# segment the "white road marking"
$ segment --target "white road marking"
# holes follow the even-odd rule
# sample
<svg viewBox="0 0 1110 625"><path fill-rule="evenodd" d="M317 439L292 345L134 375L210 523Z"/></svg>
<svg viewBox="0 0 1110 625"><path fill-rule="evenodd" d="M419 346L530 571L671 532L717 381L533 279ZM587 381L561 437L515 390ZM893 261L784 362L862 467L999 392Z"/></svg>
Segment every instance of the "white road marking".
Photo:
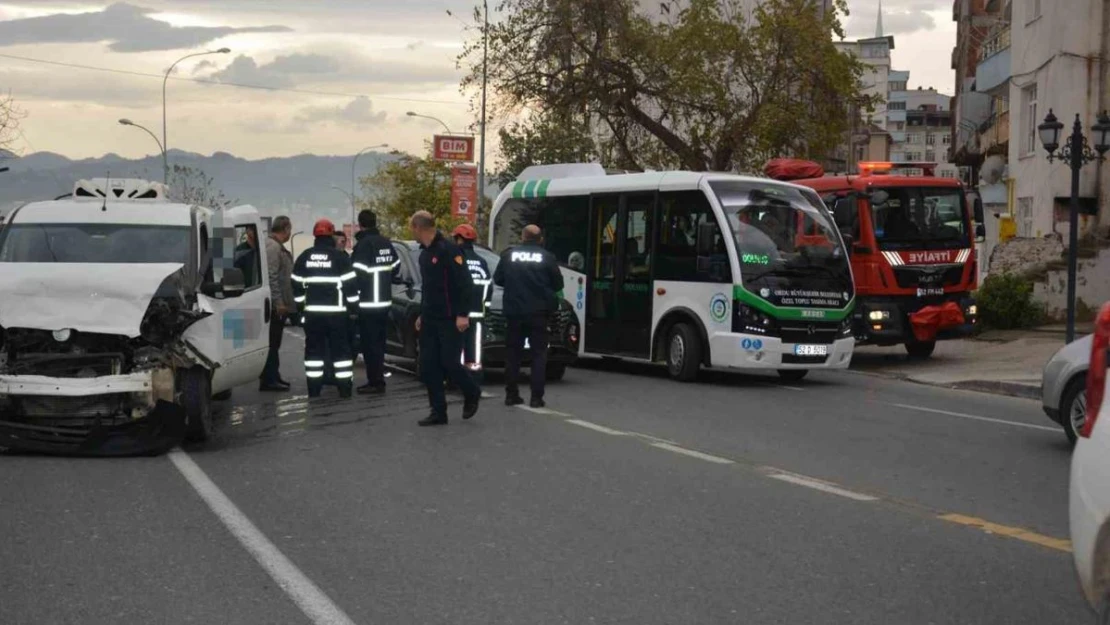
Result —
<svg viewBox="0 0 1110 625"><path fill-rule="evenodd" d="M534 408L529 406L519 405L517 408L537 414L549 416L572 417L573 415L552 410L545 408Z"/></svg>
<svg viewBox="0 0 1110 625"><path fill-rule="evenodd" d="M788 473L777 470L773 470L766 475L773 479L779 480L854 500L863 502L876 501L877 497L872 496L848 490L823 481L796 474Z"/></svg>
<svg viewBox="0 0 1110 625"><path fill-rule="evenodd" d="M726 465L735 464L732 460L688 449L667 443L655 442L651 446L702 460L713 463Z"/></svg>
<svg viewBox="0 0 1110 625"><path fill-rule="evenodd" d="M169 459L230 532L270 576L291 598L314 625L354 625L352 619L306 576L254 525L185 452L179 449L175 449L169 453Z"/></svg>
<svg viewBox="0 0 1110 625"><path fill-rule="evenodd" d="M601 433L614 436L624 436L628 434L621 431L615 430L599 425L586 421L575 419L567 419L566 422Z"/></svg>
<svg viewBox="0 0 1110 625"><path fill-rule="evenodd" d="M296 333L289 329L287 329L283 332L287 335L302 341L305 340L303 335Z"/></svg>
<svg viewBox="0 0 1110 625"><path fill-rule="evenodd" d="M1058 427L1051 427L980 416L963 413L949 411L904 404L889 404L893 406L910 410L943 415L986 422L1052 432L1057 433L1061 429Z"/></svg>

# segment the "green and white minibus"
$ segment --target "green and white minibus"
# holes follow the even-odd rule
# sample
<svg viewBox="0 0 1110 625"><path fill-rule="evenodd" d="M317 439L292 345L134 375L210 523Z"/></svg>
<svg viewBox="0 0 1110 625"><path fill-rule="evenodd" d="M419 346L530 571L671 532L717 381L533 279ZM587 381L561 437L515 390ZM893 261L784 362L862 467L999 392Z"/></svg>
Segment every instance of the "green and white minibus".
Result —
<svg viewBox="0 0 1110 625"><path fill-rule="evenodd" d="M812 189L768 179L726 174L675 171L610 175L597 163L529 167L497 197L491 218L490 245L496 252L518 243L524 226L536 223L544 230L544 246L558 257L566 281L564 296L576 310L580 329L579 357L608 357L665 363L673 378L692 381L702 368L773 370L787 380L800 380L811 369L847 369L855 346L849 322L855 299L852 273L843 237L822 201Z"/></svg>

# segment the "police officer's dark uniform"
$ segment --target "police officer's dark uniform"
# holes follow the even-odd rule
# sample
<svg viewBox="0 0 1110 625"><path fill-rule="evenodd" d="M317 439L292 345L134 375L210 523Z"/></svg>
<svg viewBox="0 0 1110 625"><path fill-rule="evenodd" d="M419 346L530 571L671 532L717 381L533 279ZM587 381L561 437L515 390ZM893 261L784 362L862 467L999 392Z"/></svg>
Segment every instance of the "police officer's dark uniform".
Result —
<svg viewBox="0 0 1110 625"><path fill-rule="evenodd" d="M547 325L551 313L557 309L559 292L563 289L563 278L555 256L535 242L526 242L504 251L494 274L494 284L503 287L503 309L508 322L506 365L506 406L523 404L517 385L525 338L529 341L531 349L531 406L543 407L544 400L548 339Z"/></svg>
<svg viewBox="0 0 1110 625"><path fill-rule="evenodd" d="M305 337L305 366L309 397L319 397L324 383L325 369L331 369L341 397L351 397L353 381L353 362L348 334L348 312L356 306L359 298L355 273L346 252L337 248L334 238L334 226L329 220L319 220L314 227L315 245L299 256L295 263L292 277L294 298L302 314Z"/></svg>
<svg viewBox="0 0 1110 625"><path fill-rule="evenodd" d="M358 275L359 294L358 313L359 332L367 376L367 384L358 388L359 394L375 394L385 392L384 363L386 344L386 330L392 298L392 287L394 279L399 275L400 261L390 240L379 233L373 213L365 212L359 216L361 230L356 235L357 242L352 255L352 265Z"/></svg>
<svg viewBox="0 0 1110 625"><path fill-rule="evenodd" d="M465 401L463 418L468 419L477 412L481 391L460 361L463 335L456 326L457 318L469 318L473 286L462 250L438 231L431 243L423 248L419 261L422 278L421 327L419 340L421 375L427 387L431 409L431 415L419 423L424 426L447 424L447 418L444 379L451 381L463 392Z"/></svg>
<svg viewBox="0 0 1110 625"><path fill-rule="evenodd" d="M462 239L461 248L474 286L471 298L470 326L464 334L463 343L463 362L473 373L478 374L482 368L482 326L492 294L492 276L487 263L475 250L474 243L478 237L476 229L469 224L462 224L452 232L456 240ZM476 380L480 381L481 375L475 375Z"/></svg>

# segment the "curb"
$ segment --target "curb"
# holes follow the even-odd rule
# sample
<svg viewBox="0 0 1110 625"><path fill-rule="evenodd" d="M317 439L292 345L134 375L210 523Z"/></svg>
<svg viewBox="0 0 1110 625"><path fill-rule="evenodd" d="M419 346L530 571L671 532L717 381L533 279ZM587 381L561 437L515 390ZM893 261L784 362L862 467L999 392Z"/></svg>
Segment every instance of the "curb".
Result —
<svg viewBox="0 0 1110 625"><path fill-rule="evenodd" d="M1033 400L1041 400L1042 390L1040 386L1002 381L971 380L949 383L943 383L931 382L915 378L910 375L885 372L850 370L848 370L859 375L899 381L945 389L970 391Z"/></svg>

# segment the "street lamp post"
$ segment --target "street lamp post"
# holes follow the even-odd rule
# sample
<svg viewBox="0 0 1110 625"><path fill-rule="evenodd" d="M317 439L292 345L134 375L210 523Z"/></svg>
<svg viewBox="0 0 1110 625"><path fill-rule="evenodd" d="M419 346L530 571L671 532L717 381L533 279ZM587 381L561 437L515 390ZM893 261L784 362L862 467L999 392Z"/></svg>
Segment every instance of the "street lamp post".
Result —
<svg viewBox="0 0 1110 625"><path fill-rule="evenodd" d="M355 224L355 198L356 170L356 165L359 158L364 154L372 150L388 148L390 144L382 144L365 148L357 153L352 160L351 171L351 190L349 196L351 207L351 222L353 231Z"/></svg>
<svg viewBox="0 0 1110 625"><path fill-rule="evenodd" d="M486 137L487 115L487 96L489 27L488 0L483 0L483 46L480 136L478 179L478 205L476 209L476 221L477 229L481 231L482 204L485 197Z"/></svg>
<svg viewBox="0 0 1110 625"><path fill-rule="evenodd" d="M164 155L168 150L167 125L167 88L168 78L178 64L188 59L200 56L215 54L227 54L231 52L230 48L225 47L217 50L213 50L190 54L180 58L171 65L167 70L164 76L162 93L163 119L162 145ZM168 159L164 163L166 184L168 184Z"/></svg>
<svg viewBox="0 0 1110 625"><path fill-rule="evenodd" d="M1065 125L1050 110L1043 123L1038 126L1038 134L1051 162L1058 160L1067 162L1071 170L1069 245L1068 258L1067 315L1066 342L1070 344L1075 340L1076 292L1078 252L1079 185L1081 168L1090 161L1102 162L1105 154L1110 148L1110 117L1105 110L1099 115L1092 129L1094 141L1094 150L1089 146L1083 132L1083 128L1080 116L1076 115L1071 134L1064 145L1060 146L1060 135Z"/></svg>
<svg viewBox="0 0 1110 625"><path fill-rule="evenodd" d="M125 118L118 121L120 125L137 128L144 131L151 136L159 147L162 156L164 173L163 183L168 185L168 168L167 155L163 144L153 132L144 126L135 123L129 119Z"/></svg>
<svg viewBox="0 0 1110 625"><path fill-rule="evenodd" d="M413 111L409 111L405 114L410 117L426 119L436 122L443 126L448 135L454 135L448 125L439 118L423 114L418 113Z"/></svg>

